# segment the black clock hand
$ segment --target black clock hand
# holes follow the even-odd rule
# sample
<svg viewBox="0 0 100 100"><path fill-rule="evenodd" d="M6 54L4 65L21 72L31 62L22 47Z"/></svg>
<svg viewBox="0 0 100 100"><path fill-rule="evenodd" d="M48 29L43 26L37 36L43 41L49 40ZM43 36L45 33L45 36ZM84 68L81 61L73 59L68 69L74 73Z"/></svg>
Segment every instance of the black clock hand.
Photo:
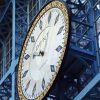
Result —
<svg viewBox="0 0 100 100"><path fill-rule="evenodd" d="M34 52L33 54L33 58L37 56L44 56L44 51L39 50L41 51L37 52Z"/></svg>
<svg viewBox="0 0 100 100"><path fill-rule="evenodd" d="M37 56L41 56L42 55L40 51L38 54L34 53L33 54L33 58L35 58Z"/></svg>
<svg viewBox="0 0 100 100"><path fill-rule="evenodd" d="M39 44L34 47L36 48L33 53L33 58L37 56L41 56L41 54L40 50L42 42L41 41L38 43Z"/></svg>
<svg viewBox="0 0 100 100"><path fill-rule="evenodd" d="M44 51L40 51L39 55L40 54L42 56L44 56Z"/></svg>
<svg viewBox="0 0 100 100"><path fill-rule="evenodd" d="M47 44L48 36L48 32L45 37L44 35L44 39L43 37L42 42L41 44L43 43L45 44L41 47L40 54L43 56L44 55Z"/></svg>

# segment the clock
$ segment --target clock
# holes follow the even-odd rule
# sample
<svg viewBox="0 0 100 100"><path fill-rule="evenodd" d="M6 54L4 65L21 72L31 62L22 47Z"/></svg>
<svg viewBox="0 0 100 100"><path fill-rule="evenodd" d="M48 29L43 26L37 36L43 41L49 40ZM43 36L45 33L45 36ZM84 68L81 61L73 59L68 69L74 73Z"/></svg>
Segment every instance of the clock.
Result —
<svg viewBox="0 0 100 100"><path fill-rule="evenodd" d="M18 66L17 77L17 83L19 98L22 100L32 99L36 100L40 100L44 98L44 97L50 89L54 82L55 78L56 78L62 63L64 57L65 51L67 47L68 43L69 31L69 17L68 10L64 3L61 1L55 0L46 4L37 15L33 21L31 27L30 27L24 42L19 60Z"/></svg>

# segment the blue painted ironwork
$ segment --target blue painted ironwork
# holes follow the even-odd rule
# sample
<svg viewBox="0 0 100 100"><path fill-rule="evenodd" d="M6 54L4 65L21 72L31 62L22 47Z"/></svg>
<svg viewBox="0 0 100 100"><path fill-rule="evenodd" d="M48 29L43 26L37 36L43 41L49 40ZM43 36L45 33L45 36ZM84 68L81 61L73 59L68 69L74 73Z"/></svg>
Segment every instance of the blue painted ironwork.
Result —
<svg viewBox="0 0 100 100"><path fill-rule="evenodd" d="M82 100L83 97L96 85L100 80L100 73L98 74L97 74L89 84L74 98L74 100Z"/></svg>
<svg viewBox="0 0 100 100"><path fill-rule="evenodd" d="M2 21L9 7L11 3L11 0L6 1L6 0L4 1L9 4L5 4L3 8L1 8L2 10L0 10L0 15L1 13L0 19L0 23ZM1 11L3 10L3 12Z"/></svg>
<svg viewBox="0 0 100 100"><path fill-rule="evenodd" d="M100 74L97 74L100 67L100 55L99 57L100 50L98 44L98 35L96 31L96 26L94 22L96 22L100 16L100 10L97 10L97 6L100 2L100 0L71 0L64 0L69 7L71 11L72 16L71 17L71 27L72 25L71 33L71 37L69 49L73 57L69 59L67 63L67 68L65 65L64 70L62 67L62 70L61 75L59 79L63 81L66 89L62 91L61 96L58 92L54 92L56 91L55 89L50 92L47 98L54 98L54 99L58 97L61 98L66 98L70 99L81 100L93 87L99 80ZM6 45L5 48L3 46L4 52L4 56L8 56L1 59L5 59L3 61L3 70L2 77L0 81L0 98L5 99L6 97L4 98L5 94L8 98L7 99L13 100L18 97L17 96L16 87L15 88L16 80L16 68L21 50L22 45L29 27L34 17L41 8L48 0L8 0L4 0L7 1L4 6L0 9L0 33L4 33L6 35L0 34L0 40L2 36L3 39L5 39L5 41L4 45ZM75 73L71 73L74 72L75 68L81 71L78 75ZM6 47L9 40L9 50L8 52ZM57 81L57 85L61 85L62 86L61 82L59 80ZM9 35L7 40L6 40L6 36L9 31ZM1 9L5 8L5 11L1 10ZM7 57L9 57L9 61L8 63ZM71 80L71 84L69 86L68 82L69 84ZM12 15L12 18L8 17ZM10 66L7 69L6 66ZM77 76L73 76L72 74L76 75ZM1 11L3 11L2 15ZM88 91L85 90L89 89L88 90ZM11 11L12 8L12 13ZM57 87L56 85L55 88Z"/></svg>

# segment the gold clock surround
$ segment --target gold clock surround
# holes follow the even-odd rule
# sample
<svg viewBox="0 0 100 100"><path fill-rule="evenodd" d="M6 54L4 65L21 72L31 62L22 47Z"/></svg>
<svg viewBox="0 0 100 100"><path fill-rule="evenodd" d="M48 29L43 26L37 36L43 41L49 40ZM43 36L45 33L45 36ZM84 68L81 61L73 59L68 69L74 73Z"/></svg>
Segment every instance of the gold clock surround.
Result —
<svg viewBox="0 0 100 100"><path fill-rule="evenodd" d="M65 51L68 44L69 27L69 16L68 9L64 3L60 1L56 0L55 0L53 1L52 1L45 5L38 14L35 18L31 26L32 27L30 27L25 40L24 43L24 45L23 45L19 61L18 66L17 84L18 94L20 99L22 100L26 100L28 99L24 96L21 85L21 68L23 60L24 55L28 41L31 34L36 24L39 20L44 14L46 12L50 9L54 7L58 7L63 13L65 20L65 26L64 41L64 46L62 51L63 51L61 54L61 56L57 66L57 73L55 73L55 74L52 78L51 82L49 83L47 87L40 96L37 97L36 100L42 100L45 95L46 95L53 83L58 73L59 69L61 66L62 61L64 57Z"/></svg>

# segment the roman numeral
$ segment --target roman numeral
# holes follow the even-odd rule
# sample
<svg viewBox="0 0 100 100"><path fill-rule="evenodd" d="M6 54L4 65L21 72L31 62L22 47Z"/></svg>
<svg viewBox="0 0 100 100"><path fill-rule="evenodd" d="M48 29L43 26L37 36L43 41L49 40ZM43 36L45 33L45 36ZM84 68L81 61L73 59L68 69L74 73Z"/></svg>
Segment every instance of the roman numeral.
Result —
<svg viewBox="0 0 100 100"><path fill-rule="evenodd" d="M28 87L29 89L30 81L31 81L30 79L26 86L25 91L27 91Z"/></svg>
<svg viewBox="0 0 100 100"><path fill-rule="evenodd" d="M42 29L43 23L40 19L40 23L39 26L42 31Z"/></svg>
<svg viewBox="0 0 100 100"><path fill-rule="evenodd" d="M31 42L35 42L34 36L31 36Z"/></svg>
<svg viewBox="0 0 100 100"><path fill-rule="evenodd" d="M28 72L28 70L26 70L23 75L22 78L26 77L26 76Z"/></svg>
<svg viewBox="0 0 100 100"><path fill-rule="evenodd" d="M59 19L59 14L58 14L55 20L54 26L58 21Z"/></svg>
<svg viewBox="0 0 100 100"><path fill-rule="evenodd" d="M45 85L45 81L43 77L42 84L42 89L44 90Z"/></svg>
<svg viewBox="0 0 100 100"><path fill-rule="evenodd" d="M55 68L54 65L50 65L51 69L51 72L55 72Z"/></svg>
<svg viewBox="0 0 100 100"><path fill-rule="evenodd" d="M35 84L32 91L32 96L33 96L36 90L36 82Z"/></svg>
<svg viewBox="0 0 100 100"><path fill-rule="evenodd" d="M30 56L27 54L24 58L27 60Z"/></svg>
<svg viewBox="0 0 100 100"><path fill-rule="evenodd" d="M57 34L57 35L61 33L64 27L65 26L61 26Z"/></svg>
<svg viewBox="0 0 100 100"><path fill-rule="evenodd" d="M57 53L58 52L62 49L62 46L60 44L56 49Z"/></svg>
<svg viewBox="0 0 100 100"><path fill-rule="evenodd" d="M48 18L48 24L50 22L51 18L51 13L50 11Z"/></svg>

